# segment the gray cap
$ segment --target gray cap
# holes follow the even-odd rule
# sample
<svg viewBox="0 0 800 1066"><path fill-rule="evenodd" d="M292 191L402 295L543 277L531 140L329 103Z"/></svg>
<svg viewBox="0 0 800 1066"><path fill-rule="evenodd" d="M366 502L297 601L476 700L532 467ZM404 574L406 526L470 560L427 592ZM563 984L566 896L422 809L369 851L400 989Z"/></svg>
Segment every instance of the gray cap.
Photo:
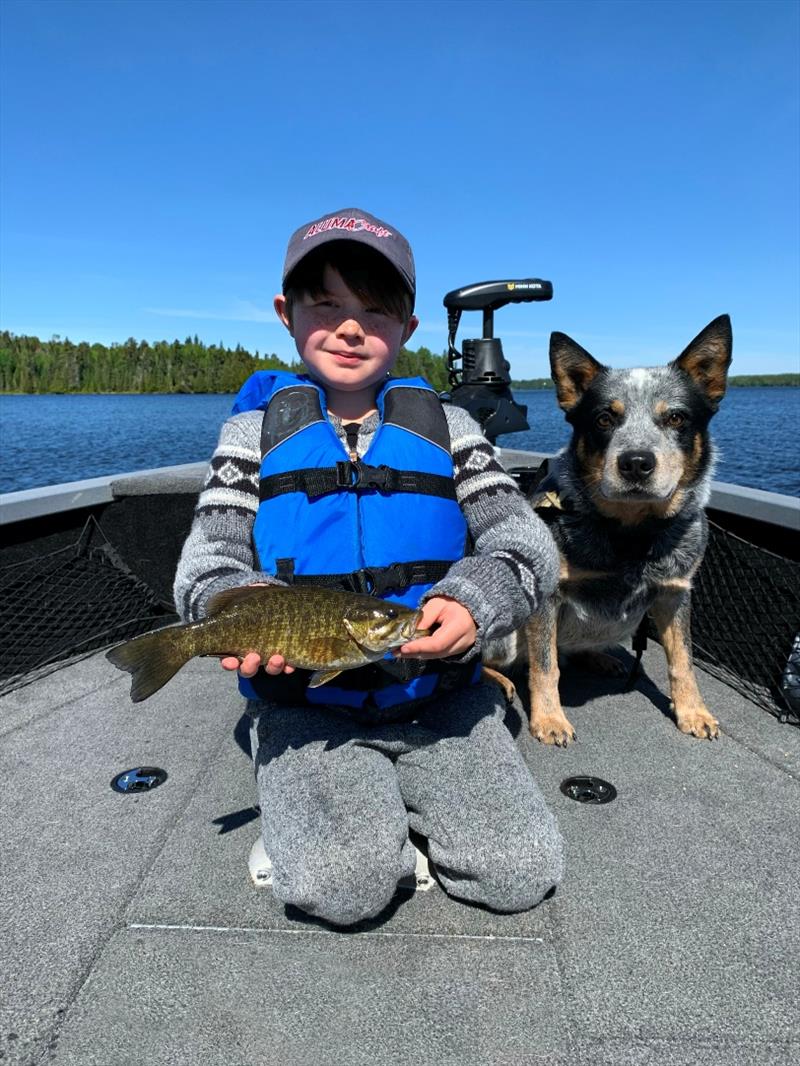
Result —
<svg viewBox="0 0 800 1066"><path fill-rule="evenodd" d="M415 268L413 256L409 243L398 231L367 212L356 208L347 208L326 215L297 229L289 240L283 273L283 286L291 272L304 257L319 246L329 242L341 240L354 240L369 246L384 256L395 267L414 298L415 294Z"/></svg>

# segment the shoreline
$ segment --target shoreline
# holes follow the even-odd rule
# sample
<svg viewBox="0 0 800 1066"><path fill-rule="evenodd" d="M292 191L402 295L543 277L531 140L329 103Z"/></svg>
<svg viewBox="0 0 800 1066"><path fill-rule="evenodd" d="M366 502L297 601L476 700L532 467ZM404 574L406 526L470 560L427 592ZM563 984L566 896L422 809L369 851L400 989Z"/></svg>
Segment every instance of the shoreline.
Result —
<svg viewBox="0 0 800 1066"><path fill-rule="evenodd" d="M72 391L55 390L29 391L25 392L0 390L0 397L9 396L174 396L236 396L237 392L207 390L189 391L184 390L166 391L155 390L139 391L119 390L115 391L77 390ZM741 375L728 377L727 388L800 388L800 374L761 375L759 380L751 380L756 375ZM509 384L512 390L525 391L551 391L555 388L551 380L547 379L541 384L529 381L513 381ZM785 380L788 376L794 380Z"/></svg>

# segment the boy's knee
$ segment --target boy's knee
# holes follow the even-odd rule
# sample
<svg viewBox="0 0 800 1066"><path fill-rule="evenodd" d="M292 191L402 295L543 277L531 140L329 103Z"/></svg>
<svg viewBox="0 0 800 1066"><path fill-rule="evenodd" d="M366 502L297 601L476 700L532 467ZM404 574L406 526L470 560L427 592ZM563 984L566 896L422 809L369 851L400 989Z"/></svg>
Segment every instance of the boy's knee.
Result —
<svg viewBox="0 0 800 1066"><path fill-rule="evenodd" d="M348 926L374 917L386 907L396 892L399 877L396 858L393 862L389 856L348 850L334 855L329 851L320 851L310 855L295 858L290 869L275 877L273 887L274 895L283 902L297 907L307 913L337 926Z"/></svg>
<svg viewBox="0 0 800 1066"><path fill-rule="evenodd" d="M532 838L523 839L497 853L494 860L486 871L483 883L486 905L496 910L506 912L519 912L535 907L561 882L564 870L563 840L556 829L552 833L540 834Z"/></svg>
<svg viewBox="0 0 800 1066"><path fill-rule="evenodd" d="M531 909L541 902L562 880L564 869L563 840L554 823L531 833L522 833L492 842L490 847L485 839L470 851L463 875L456 874L446 886L454 895L479 903L498 912L512 913Z"/></svg>

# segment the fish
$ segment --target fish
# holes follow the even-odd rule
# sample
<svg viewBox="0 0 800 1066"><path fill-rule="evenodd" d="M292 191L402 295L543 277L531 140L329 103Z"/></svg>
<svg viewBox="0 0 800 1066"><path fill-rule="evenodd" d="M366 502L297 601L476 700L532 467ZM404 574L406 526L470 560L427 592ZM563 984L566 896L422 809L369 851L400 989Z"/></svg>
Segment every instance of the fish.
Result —
<svg viewBox="0 0 800 1066"><path fill-rule="evenodd" d="M237 587L219 593L210 599L205 619L163 628L136 637L109 650L105 657L116 667L131 674L131 702L144 701L165 685L191 659L198 656L235 656L241 659L250 652L257 652L265 664L272 654L281 654L290 665L313 672L307 685L313 689L344 672L382 659L386 652L430 631L416 629L422 611L373 597L321 587L293 587L267 585Z"/></svg>

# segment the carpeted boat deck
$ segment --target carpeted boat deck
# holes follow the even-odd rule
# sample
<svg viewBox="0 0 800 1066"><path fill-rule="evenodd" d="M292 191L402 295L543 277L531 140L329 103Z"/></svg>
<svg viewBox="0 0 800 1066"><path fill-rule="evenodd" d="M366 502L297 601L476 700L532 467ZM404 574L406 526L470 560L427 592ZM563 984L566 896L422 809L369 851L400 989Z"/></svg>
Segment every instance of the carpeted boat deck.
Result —
<svg viewBox="0 0 800 1066"><path fill-rule="evenodd" d="M652 646L645 655L646 674L630 693L620 683L573 672L562 683L563 701L580 739L567 750L545 748L529 738L517 704L507 721L560 822L568 847L567 877L555 896L525 915L499 915L452 900L437 886L427 893L399 893L388 913L361 929L342 933L291 913L248 879L247 858L258 828L242 704L214 661L195 661L153 699L134 707L127 698L129 680L96 654L0 699L2 876L0 883L2 1023L0 1063L68 1066L250 1064L373 1066L407 1063L582 1066L785 1066L800 1060L796 1002L800 964L800 729L780 723L709 675L699 674L700 688L724 729L720 741L700 741L680 735L669 715L662 650ZM606 805L579 804L559 791L564 778L585 773L613 783L618 797ZM163 767L168 781L151 792L122 795L109 788L115 773L141 764Z"/></svg>

